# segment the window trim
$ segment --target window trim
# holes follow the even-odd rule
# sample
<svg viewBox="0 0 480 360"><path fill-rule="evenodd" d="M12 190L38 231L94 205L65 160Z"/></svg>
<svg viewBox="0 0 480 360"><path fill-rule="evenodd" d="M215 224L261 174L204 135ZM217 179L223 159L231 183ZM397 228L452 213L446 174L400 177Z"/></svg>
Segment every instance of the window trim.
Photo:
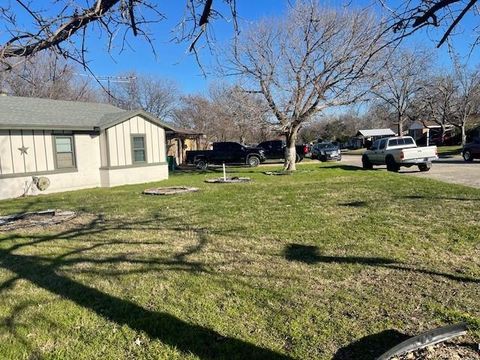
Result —
<svg viewBox="0 0 480 360"><path fill-rule="evenodd" d="M77 169L76 148L75 142L75 138L73 134L52 134L53 139L52 143L53 143L54 166L55 170L60 170ZM72 166L64 167L59 167L58 164L58 160L57 156L60 152L57 152L57 146L56 139L58 138L67 138L71 139L72 151L72 158L73 164Z"/></svg>
<svg viewBox="0 0 480 360"><path fill-rule="evenodd" d="M131 134L130 136L131 144L131 148L132 164L144 164L148 163L147 147L146 138L146 134L144 133L140 133L136 134ZM134 138L136 138L137 137L142 137L143 139L144 146L143 148L145 160L143 161L135 161L135 150L140 150L140 148L136 149L134 147Z"/></svg>

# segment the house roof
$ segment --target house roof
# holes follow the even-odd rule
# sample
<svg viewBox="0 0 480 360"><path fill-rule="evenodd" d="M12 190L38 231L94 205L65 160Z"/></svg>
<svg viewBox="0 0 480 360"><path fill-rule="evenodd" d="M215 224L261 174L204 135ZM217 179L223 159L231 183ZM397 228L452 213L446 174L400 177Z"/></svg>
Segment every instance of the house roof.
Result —
<svg viewBox="0 0 480 360"><path fill-rule="evenodd" d="M385 129L367 129L359 130L357 134L357 136L371 137L376 136L395 136L396 134L394 131L388 128L383 128Z"/></svg>
<svg viewBox="0 0 480 360"><path fill-rule="evenodd" d="M152 115L142 110L137 110L127 111L109 104L57 100L9 96L0 96L0 129L30 129L75 130L87 130L104 129L127 120L135 116L141 116L169 130L173 130L173 128Z"/></svg>

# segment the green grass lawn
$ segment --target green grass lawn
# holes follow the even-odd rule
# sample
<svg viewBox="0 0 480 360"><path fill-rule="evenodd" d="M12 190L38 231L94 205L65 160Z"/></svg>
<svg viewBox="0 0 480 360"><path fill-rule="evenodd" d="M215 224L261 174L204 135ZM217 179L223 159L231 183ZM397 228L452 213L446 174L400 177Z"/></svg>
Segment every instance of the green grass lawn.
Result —
<svg viewBox="0 0 480 360"><path fill-rule="evenodd" d="M253 177L253 182L245 184L205 184L204 179L220 173L175 175L158 185L185 185L201 187L201 192L168 197L147 197L140 192L153 184L72 192L0 202L0 214L51 208L79 211L83 214L72 223L57 225L48 229L24 229L0 234L0 359L234 359L371 359L405 337L436 326L461 321L467 321L472 330L465 342L480 341L480 190L382 171L362 171L342 164L314 164L298 165L299 171L291 176L268 176L261 173L262 169L230 169L237 175Z"/></svg>

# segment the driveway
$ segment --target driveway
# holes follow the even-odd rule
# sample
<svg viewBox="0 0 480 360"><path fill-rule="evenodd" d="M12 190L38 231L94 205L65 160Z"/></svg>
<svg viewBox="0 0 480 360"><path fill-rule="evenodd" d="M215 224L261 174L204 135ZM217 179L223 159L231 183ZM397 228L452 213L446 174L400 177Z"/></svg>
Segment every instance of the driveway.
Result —
<svg viewBox="0 0 480 360"><path fill-rule="evenodd" d="M418 167L405 168L401 168L400 173L416 176L435 179L449 183L459 184L473 187L480 188L480 161L477 160L472 163L467 163L459 156L452 156L454 157L442 158L435 162L429 172L422 172L418 171ZM355 155L342 155L342 163L349 165L361 167L361 156ZM385 171L386 171L385 167L376 167Z"/></svg>

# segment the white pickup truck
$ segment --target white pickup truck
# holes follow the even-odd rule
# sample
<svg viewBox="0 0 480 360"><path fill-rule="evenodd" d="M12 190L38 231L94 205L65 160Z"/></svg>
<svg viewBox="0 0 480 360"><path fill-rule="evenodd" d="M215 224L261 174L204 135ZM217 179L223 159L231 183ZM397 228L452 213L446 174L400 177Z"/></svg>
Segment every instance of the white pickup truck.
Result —
<svg viewBox="0 0 480 360"><path fill-rule="evenodd" d="M420 171L426 171L430 170L432 161L438 159L437 146L418 147L412 137L406 136L401 137L393 137L376 140L372 145L362 156L362 164L364 169L372 169L374 165L386 165L388 171L393 171L397 172L402 166L409 167L416 165Z"/></svg>

